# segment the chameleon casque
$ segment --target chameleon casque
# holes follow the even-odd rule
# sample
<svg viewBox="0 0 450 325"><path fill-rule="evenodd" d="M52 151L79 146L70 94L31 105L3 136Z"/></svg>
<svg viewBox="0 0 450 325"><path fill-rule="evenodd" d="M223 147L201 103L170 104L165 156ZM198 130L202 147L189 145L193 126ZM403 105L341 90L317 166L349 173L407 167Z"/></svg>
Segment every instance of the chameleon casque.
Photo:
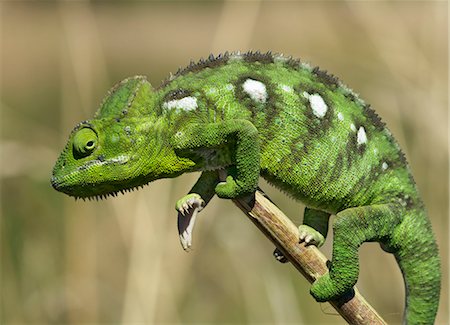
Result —
<svg viewBox="0 0 450 325"><path fill-rule="evenodd" d="M181 243L185 249L190 248L192 229L197 213L216 195L221 198L229 199L250 195L256 190L260 176L305 204L304 223L299 228L301 240L321 247L327 234L330 213L336 215L332 225L334 236L331 266L328 273L312 284L311 293L317 301L327 301L338 297L355 285L359 274L358 249L363 242L378 241L384 251L394 254L403 274L406 288L405 324L433 324L438 307L440 288L440 262L437 247L430 224L404 156L394 138L375 112L336 77L302 62L282 55L254 52L224 54L194 63L172 75L155 90L143 76L129 78L117 84L107 95L93 119L82 122L75 127L53 170L52 185L57 190L79 198L104 197L135 188L161 178L172 178L188 172L202 171L201 176L188 194L177 202ZM226 172L226 181L221 181L219 174Z"/></svg>

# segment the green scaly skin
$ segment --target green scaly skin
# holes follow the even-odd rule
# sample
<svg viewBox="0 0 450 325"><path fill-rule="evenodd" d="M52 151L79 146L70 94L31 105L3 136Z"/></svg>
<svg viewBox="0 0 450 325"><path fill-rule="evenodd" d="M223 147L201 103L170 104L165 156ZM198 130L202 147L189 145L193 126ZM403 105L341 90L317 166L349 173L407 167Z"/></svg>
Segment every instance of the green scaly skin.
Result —
<svg viewBox="0 0 450 325"><path fill-rule="evenodd" d="M405 322L409 324L432 324L437 311L440 288L440 260L430 224L404 156L390 133L373 110L335 77L292 58L256 52L243 54L233 53L208 58L179 71L155 90L141 75L124 80L110 91L93 119L80 123L73 131L53 170L52 183L55 189L72 196L84 198L113 195L162 178L172 178L187 172L202 171L202 175L187 196L179 200L177 205L183 230L214 195L229 199L247 195L256 191L259 175L306 204L304 223L299 229L301 241L320 246L326 238L330 213L336 215L332 225L334 236L332 259L329 273L317 280L311 287L311 293L319 302L335 299L353 287L358 279L358 248L365 241L379 241L384 250L394 254L404 275L406 290ZM219 182L219 171L227 171L226 182ZM184 245L185 249L190 247L190 233L186 234Z"/></svg>

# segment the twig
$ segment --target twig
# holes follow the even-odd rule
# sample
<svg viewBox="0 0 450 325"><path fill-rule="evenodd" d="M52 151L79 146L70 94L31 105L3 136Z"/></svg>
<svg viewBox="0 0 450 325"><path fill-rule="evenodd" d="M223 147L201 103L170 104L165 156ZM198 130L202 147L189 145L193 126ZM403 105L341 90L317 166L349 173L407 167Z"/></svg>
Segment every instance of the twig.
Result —
<svg viewBox="0 0 450 325"><path fill-rule="evenodd" d="M299 243L298 229L269 199L262 191L258 190L253 198L239 199L232 200L249 218L275 245L301 274L311 283L328 271L326 264L328 262L325 256L314 246L307 246L303 243ZM387 324L367 302L355 288L338 300L329 302L343 318L350 324L360 325L365 324L378 325L383 324Z"/></svg>

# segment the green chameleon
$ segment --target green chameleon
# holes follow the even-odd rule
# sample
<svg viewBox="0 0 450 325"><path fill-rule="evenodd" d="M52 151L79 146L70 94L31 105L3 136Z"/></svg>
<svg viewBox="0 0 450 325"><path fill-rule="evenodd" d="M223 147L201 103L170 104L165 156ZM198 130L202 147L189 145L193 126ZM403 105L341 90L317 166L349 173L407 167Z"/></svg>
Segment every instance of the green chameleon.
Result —
<svg viewBox="0 0 450 325"><path fill-rule="evenodd" d="M430 224L404 156L394 138L374 111L334 76L292 58L270 53L249 52L244 54L238 52L224 54L194 63L172 75L155 90L143 76L130 77L116 85L107 95L93 119L79 123L73 131L53 170L52 185L57 190L79 198L101 198L138 187L158 179L175 177L188 172L202 171L201 176L188 194L176 203L181 244L186 250L191 246L193 225L197 214L214 196L229 199L251 195L257 188L260 176L305 204L304 224L299 227L300 241L319 246L323 244L327 233L330 214L336 215L332 226L334 237L331 266L328 273L312 283L311 293L318 302L337 298L355 285L359 274L358 248L363 242L378 241L384 251L394 254L403 274L406 288L405 322L409 324L432 324L437 311L440 291L440 262L437 247ZM284 259L280 252L275 252L277 259Z"/></svg>

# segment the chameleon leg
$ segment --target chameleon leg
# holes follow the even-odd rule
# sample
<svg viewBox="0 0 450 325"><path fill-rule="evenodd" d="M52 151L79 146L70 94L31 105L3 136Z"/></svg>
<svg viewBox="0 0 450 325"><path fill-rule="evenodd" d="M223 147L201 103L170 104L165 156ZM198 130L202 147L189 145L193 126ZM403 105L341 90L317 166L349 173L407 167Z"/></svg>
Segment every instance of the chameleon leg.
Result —
<svg viewBox="0 0 450 325"><path fill-rule="evenodd" d="M316 210L306 207L304 213L304 218L303 225L300 225L299 228L300 241L304 241L308 244L312 244L320 248L324 243L327 235L328 229L328 225L330 214L322 211Z"/></svg>
<svg viewBox="0 0 450 325"><path fill-rule="evenodd" d="M311 293L317 301L326 301L334 299L340 296L349 290L356 284L359 273L359 265L358 248L363 242L370 241L382 241L392 233L392 228L399 224L402 215L390 205L378 205L350 208L342 211L337 214L333 224L333 230L334 236L332 258L331 266L329 272L316 280L311 287Z"/></svg>
<svg viewBox="0 0 450 325"><path fill-rule="evenodd" d="M254 125L250 121L237 119L215 123L190 124L177 132L173 138L173 144L176 149L181 150L189 149L201 156L205 150L212 150L217 157L204 162L206 168L212 168L219 169L232 165L235 172L227 177L225 182L220 182L215 189L216 194L220 197L229 199L247 195L255 191L258 184L260 169L260 150L258 132Z"/></svg>
<svg viewBox="0 0 450 325"><path fill-rule="evenodd" d="M178 212L178 229L180 242L184 250L190 249L192 245L192 234L197 215L208 203L214 195L215 193L214 189L218 182L219 182L217 172L213 171L204 171L191 190L187 195L177 201L176 205L176 209Z"/></svg>
<svg viewBox="0 0 450 325"><path fill-rule="evenodd" d="M327 235L328 229L328 225L330 214L325 212L305 207L303 225L299 225L299 238L302 243L303 240L306 244L321 247L325 241ZM279 262L284 263L288 262L284 255L276 248L273 253L274 256Z"/></svg>

